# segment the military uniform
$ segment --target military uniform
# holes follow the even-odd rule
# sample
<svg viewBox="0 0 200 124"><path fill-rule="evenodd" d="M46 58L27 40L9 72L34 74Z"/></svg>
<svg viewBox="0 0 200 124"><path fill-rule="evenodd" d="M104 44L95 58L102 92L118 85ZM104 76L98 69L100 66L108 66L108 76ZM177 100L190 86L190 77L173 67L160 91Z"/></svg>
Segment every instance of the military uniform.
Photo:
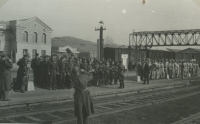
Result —
<svg viewBox="0 0 200 124"><path fill-rule="evenodd" d="M164 79L165 77L164 65L164 61L162 60L160 64L160 69L161 67L160 71L161 69L161 77L160 75L161 79Z"/></svg>
<svg viewBox="0 0 200 124"><path fill-rule="evenodd" d="M31 67L33 70L34 80L34 84L37 84L41 86L42 84L41 83L41 79L40 81L41 77L41 62L40 58L37 58L37 57L33 59L31 63ZM35 55L38 56L38 54Z"/></svg>
<svg viewBox="0 0 200 124"><path fill-rule="evenodd" d="M10 61L12 60L4 59L6 60L0 59L0 99L6 101L10 100L8 98L8 93L11 88L11 74L10 70L13 66L12 62ZM4 54L0 55L2 57L7 57L5 56L7 55Z"/></svg>
<svg viewBox="0 0 200 124"><path fill-rule="evenodd" d="M119 66L118 67L119 78L120 84L120 88L124 88L124 80L125 70L125 66L120 62Z"/></svg>
<svg viewBox="0 0 200 124"><path fill-rule="evenodd" d="M24 59L26 58L21 58L17 63L17 64L19 67L19 68L17 72L17 84L21 85L20 86L20 89L23 94L25 90L25 87L28 83L28 67L27 66L28 60Z"/></svg>
<svg viewBox="0 0 200 124"><path fill-rule="evenodd" d="M61 59L61 60L58 65L59 69L59 80L58 85L59 89L64 89L65 87L66 78L67 70L67 66L65 62Z"/></svg>
<svg viewBox="0 0 200 124"><path fill-rule="evenodd" d="M169 75L169 74L168 71L169 73L168 68L168 64L167 60L165 60L164 67L164 78L167 79Z"/></svg>
<svg viewBox="0 0 200 124"><path fill-rule="evenodd" d="M115 78L115 67L114 62L110 63L112 64L110 67L110 83L112 86L112 83Z"/></svg>
<svg viewBox="0 0 200 124"><path fill-rule="evenodd" d="M104 68L105 73L104 71L105 83L107 85L109 85L110 81L110 75L109 74L110 70L110 66L108 62L104 67L105 69Z"/></svg>
<svg viewBox="0 0 200 124"><path fill-rule="evenodd" d="M105 85L104 82L104 66L102 62L100 62L99 69L98 68L99 72L99 80L100 78L99 82L100 80L100 85Z"/></svg>
<svg viewBox="0 0 200 124"><path fill-rule="evenodd" d="M71 86L71 82L73 77L72 69L73 71L74 65L71 61L70 63L70 59L67 64L66 62L67 66L66 79L66 85L70 90Z"/></svg>
<svg viewBox="0 0 200 124"><path fill-rule="evenodd" d="M119 79L119 75L118 70L119 66L118 68L118 62L115 63L114 71L115 73L114 84L117 85L119 83L117 83Z"/></svg>
<svg viewBox="0 0 200 124"><path fill-rule="evenodd" d="M99 65L97 61L96 64L95 62L93 69L94 67L94 73L93 71L95 82L95 83L98 87L99 83Z"/></svg>
<svg viewBox="0 0 200 124"><path fill-rule="evenodd" d="M147 84L149 84L149 76L150 72L149 63L146 62L144 66L144 84L145 84L147 80Z"/></svg>
<svg viewBox="0 0 200 124"><path fill-rule="evenodd" d="M57 61L53 60L51 61L50 61L48 69L48 73L50 74L50 83L48 87L49 87L50 90L52 88L54 91L56 88L56 81L57 83L56 79L58 78L56 78L59 71L59 67L58 66Z"/></svg>
<svg viewBox="0 0 200 124"><path fill-rule="evenodd" d="M90 92L87 87L88 79L87 80L88 75L86 74L81 74L76 76L75 77L73 80L73 84L75 85L73 85L75 90L74 97L74 114L77 118L77 124L88 124L88 116L92 115L90 114L95 112L94 111L92 100L90 94Z"/></svg>
<svg viewBox="0 0 200 124"><path fill-rule="evenodd" d="M45 61L44 59L41 63L41 73L42 77L41 75L41 81L44 87L48 88L50 80L48 79L50 79L50 75L48 73L48 68L50 61L45 59ZM48 57L50 56L46 56L46 58Z"/></svg>

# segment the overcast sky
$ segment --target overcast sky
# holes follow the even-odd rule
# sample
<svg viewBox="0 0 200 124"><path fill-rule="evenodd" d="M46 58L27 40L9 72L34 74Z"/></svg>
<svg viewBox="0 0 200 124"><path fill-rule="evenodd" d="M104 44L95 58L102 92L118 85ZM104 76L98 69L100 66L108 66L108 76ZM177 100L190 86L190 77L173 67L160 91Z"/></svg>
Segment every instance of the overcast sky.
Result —
<svg viewBox="0 0 200 124"><path fill-rule="evenodd" d="M21 19L28 18L36 16L53 29L53 37L64 36L71 36L95 42L99 37L99 32L95 31L95 27L99 27L99 21L102 20L104 21L104 25L107 29L104 33L104 37L107 35L111 36L114 40L115 43L128 45L129 34L134 30L136 31L149 31L172 30L195 29L200 29L200 0L145 0L148 2L143 5L142 2L144 0L7 0L0 0L0 19L5 21ZM5 1L8 1L4 4L1 4Z"/></svg>

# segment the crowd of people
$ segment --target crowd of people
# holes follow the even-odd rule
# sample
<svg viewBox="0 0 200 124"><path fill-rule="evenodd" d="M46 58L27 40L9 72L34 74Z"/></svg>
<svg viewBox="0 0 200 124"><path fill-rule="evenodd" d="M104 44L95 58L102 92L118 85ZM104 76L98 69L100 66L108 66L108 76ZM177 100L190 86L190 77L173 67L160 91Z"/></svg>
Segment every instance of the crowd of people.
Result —
<svg viewBox="0 0 200 124"><path fill-rule="evenodd" d="M137 65L137 72L140 77L140 79L149 82L149 80L169 79L178 78L182 78L186 77L197 76L198 72L199 66L198 62L194 60L177 60L169 59L171 60L165 59L156 59L158 60L142 59L144 60L139 59L139 61ZM146 63L148 66L145 68ZM148 75L146 74L147 72L148 74Z"/></svg>
<svg viewBox="0 0 200 124"><path fill-rule="evenodd" d="M73 55L70 57L64 56L66 55L58 56L54 54L51 56L46 55L42 61L38 53L36 53L34 58L31 62L31 67L33 71L34 79L34 84L41 87L51 90L70 88L73 86L73 80L75 73L76 70L81 71L79 70L83 70L90 73L90 76L93 76L93 79L89 81L89 85L94 85L99 86L110 85L114 84L117 85L119 80L120 84L120 88L124 88L124 79L125 67L122 63L121 61L117 62L111 61L99 61L94 58L95 59L78 58ZM19 67L17 74L17 81L15 82L20 82L20 89L23 94L25 90L25 87L27 84L29 69L28 71L27 67L29 56L30 55L26 54L16 63Z"/></svg>

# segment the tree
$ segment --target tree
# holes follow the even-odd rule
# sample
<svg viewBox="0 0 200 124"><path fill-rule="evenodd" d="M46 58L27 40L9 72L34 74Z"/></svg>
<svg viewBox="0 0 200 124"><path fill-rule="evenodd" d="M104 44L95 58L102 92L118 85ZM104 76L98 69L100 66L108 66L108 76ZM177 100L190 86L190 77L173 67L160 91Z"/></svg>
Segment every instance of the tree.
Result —
<svg viewBox="0 0 200 124"><path fill-rule="evenodd" d="M108 35L107 35L104 40L104 47L107 47L113 44L114 41L113 38Z"/></svg>

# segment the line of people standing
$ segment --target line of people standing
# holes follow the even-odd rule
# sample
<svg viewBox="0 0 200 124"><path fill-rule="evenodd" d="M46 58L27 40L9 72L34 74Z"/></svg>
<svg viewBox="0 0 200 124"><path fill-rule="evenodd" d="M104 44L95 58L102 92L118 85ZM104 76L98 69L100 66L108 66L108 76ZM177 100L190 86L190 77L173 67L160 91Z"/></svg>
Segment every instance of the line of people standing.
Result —
<svg viewBox="0 0 200 124"><path fill-rule="evenodd" d="M99 86L115 84L117 85L118 80L120 83L120 88L124 88L124 77L125 67L121 62L107 61L103 61L105 62L90 59L80 58L75 58L72 54L72 56L68 58L68 57L64 55L60 57L59 56L53 54L52 56L45 55L44 60L41 60L38 53L36 53L34 58L31 63L31 67L33 70L34 84L41 87L51 90L70 88L73 87L71 83L73 79L75 70L81 70L81 69L87 72L89 72L89 71L93 73L93 80L89 81L91 85L95 85ZM27 65L28 61L28 56L30 55L24 55L24 57L17 62L19 63L17 63L19 67L17 77L20 87L21 92L24 93L25 89L25 85L27 85L28 75L29 70L28 69Z"/></svg>
<svg viewBox="0 0 200 124"><path fill-rule="evenodd" d="M193 76L197 76L198 74L199 65L197 61L187 60L176 60L170 59L168 62L168 59L154 60L146 59L148 60L149 70L149 79L151 80L166 79L181 78ZM144 80L145 75L144 75L146 70L144 68L145 64L145 60L144 58L142 62L140 58L139 61L137 65L137 72L141 79L142 80Z"/></svg>

